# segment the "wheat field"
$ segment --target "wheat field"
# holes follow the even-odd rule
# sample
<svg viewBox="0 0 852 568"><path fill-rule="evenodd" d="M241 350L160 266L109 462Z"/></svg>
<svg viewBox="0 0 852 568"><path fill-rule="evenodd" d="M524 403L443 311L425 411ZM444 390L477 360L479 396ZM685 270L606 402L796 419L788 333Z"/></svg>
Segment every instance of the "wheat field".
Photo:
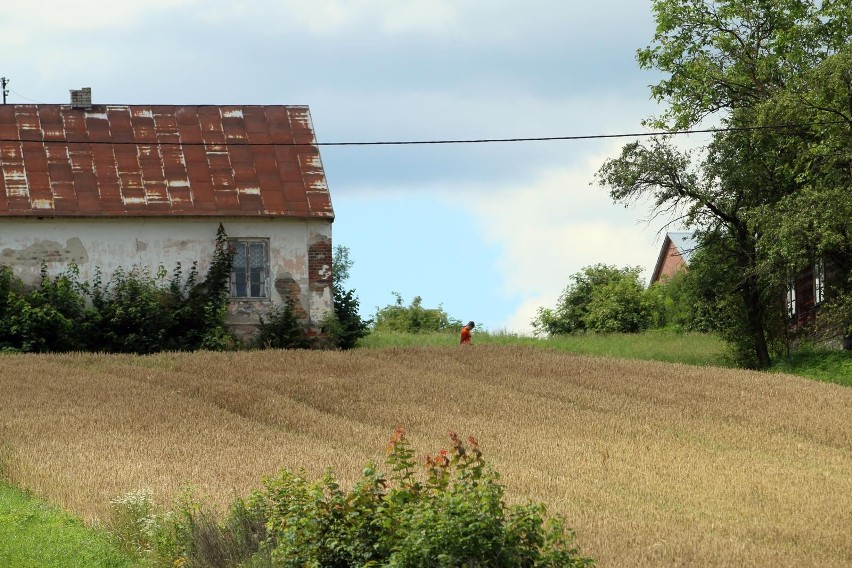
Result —
<svg viewBox="0 0 852 568"><path fill-rule="evenodd" d="M157 502L166 506L188 484L213 506L223 508L237 495L244 495L281 468L303 468L316 476L328 465L349 484L368 461L382 462L385 445L397 424L403 424L415 450L423 455L448 446L447 432L477 436L486 457L501 474L511 501L537 500L566 517L584 554L597 559L600 566L852 566L852 389L783 375L574 355L526 347L476 345L469 348L394 348L345 352L281 351L113 356L84 354L3 356L0 379L0 454L5 475L13 482L93 522L105 517L109 500L136 489L152 489Z"/></svg>

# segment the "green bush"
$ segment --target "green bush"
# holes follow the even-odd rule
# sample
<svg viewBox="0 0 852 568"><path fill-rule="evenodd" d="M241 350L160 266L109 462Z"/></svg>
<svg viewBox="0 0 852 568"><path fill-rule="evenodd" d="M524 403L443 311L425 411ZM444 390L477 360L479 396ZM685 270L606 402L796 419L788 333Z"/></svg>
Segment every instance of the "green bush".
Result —
<svg viewBox="0 0 852 568"><path fill-rule="evenodd" d="M598 264L584 268L570 277L570 282L560 297L556 309L540 308L532 324L537 334L558 335L589 331L602 332L622 332L631 333L646 330L652 323L652 309L644 295L644 287L640 279L641 267L625 267L620 269L610 265Z"/></svg>
<svg viewBox="0 0 852 568"><path fill-rule="evenodd" d="M277 306L270 310L266 318L261 316L259 330L254 339L256 347L261 348L296 349L302 349L311 347L312 343L303 324L295 314L295 302L294 298L288 298L283 306Z"/></svg>
<svg viewBox="0 0 852 568"><path fill-rule="evenodd" d="M85 345L85 321L89 314L86 308L86 287L79 283L77 266L72 265L62 274L52 279L48 276L46 265L41 268L41 285L25 294L21 280L15 277L9 267L2 267L0 279L0 347L10 350L26 352L61 352L82 349Z"/></svg>
<svg viewBox="0 0 852 568"><path fill-rule="evenodd" d="M319 479L311 482L303 472L282 471L278 476L264 480L264 489L253 492L247 499L237 499L222 523L213 522L211 514L192 499L181 501L178 512L161 515L159 521L145 525L158 527L158 535L151 539L163 545L151 547L149 556L156 565L274 567L377 567L381 566L566 567L594 566L592 560L581 556L573 542L574 536L560 517L547 517L543 504L506 505L500 477L484 460L474 437L464 444L456 434L450 433L451 448L426 459L425 475L415 475L418 465L401 427L397 429L389 445L386 463L391 472L385 476L373 463L364 468L361 478L348 493L342 489L330 469Z"/></svg>
<svg viewBox="0 0 852 568"><path fill-rule="evenodd" d="M224 324L228 298L228 280L234 255L228 245L224 228L220 224L212 263L205 281L199 282L195 262L185 278L179 263L168 282L165 267L160 266L154 276L147 267L118 268L105 284L98 269L92 284L79 282L79 271L74 264L55 278L48 277L46 265L42 266L40 285L26 293L22 283L8 266L0 266L0 351L57 352L77 350L134 353L149 353L166 350L224 349L233 346L236 341Z"/></svg>
<svg viewBox="0 0 852 568"><path fill-rule="evenodd" d="M359 312L359 301L355 294L354 290L345 290L336 281L333 287L333 297L334 311L330 320L324 323L322 330L331 337L336 347L344 350L354 348L359 340L368 334L371 321L361 319Z"/></svg>
<svg viewBox="0 0 852 568"><path fill-rule="evenodd" d="M642 284L636 279L626 278L609 282L596 289L589 301L585 318L585 324L588 329L604 333L634 333L643 331L649 327L651 322L651 311L644 294Z"/></svg>
<svg viewBox="0 0 852 568"><path fill-rule="evenodd" d="M94 346L99 346L100 350L109 352L146 354L162 350L170 326L171 304L168 292L160 283L165 274L164 267L160 267L156 277L151 275L147 267L140 268L134 266L129 271L122 268L116 269L108 286L101 288L96 284L93 293L93 305L96 311L97 331L93 339Z"/></svg>
<svg viewBox="0 0 852 568"><path fill-rule="evenodd" d="M395 304L387 306L378 310L374 318L373 328L377 331L384 331L414 333L441 331L461 328L461 322L449 316L440 304L437 308L423 308L421 296L415 296L408 307L404 305L401 294L394 292Z"/></svg>

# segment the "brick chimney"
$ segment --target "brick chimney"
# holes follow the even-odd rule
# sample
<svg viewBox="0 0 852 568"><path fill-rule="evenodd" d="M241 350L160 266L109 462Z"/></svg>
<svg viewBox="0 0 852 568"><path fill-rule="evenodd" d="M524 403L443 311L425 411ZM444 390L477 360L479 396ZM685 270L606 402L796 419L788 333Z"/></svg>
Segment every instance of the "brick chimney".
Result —
<svg viewBox="0 0 852 568"><path fill-rule="evenodd" d="M85 87L79 90L70 90L71 104L72 108L79 109L91 109L92 105L91 94L91 87Z"/></svg>

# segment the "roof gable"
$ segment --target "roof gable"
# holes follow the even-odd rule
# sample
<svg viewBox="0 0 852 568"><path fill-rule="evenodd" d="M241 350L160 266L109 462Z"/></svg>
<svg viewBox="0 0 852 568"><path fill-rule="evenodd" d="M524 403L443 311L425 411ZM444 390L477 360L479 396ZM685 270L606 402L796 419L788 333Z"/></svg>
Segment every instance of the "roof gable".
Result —
<svg viewBox="0 0 852 568"><path fill-rule="evenodd" d="M334 219L330 196L307 106L208 106L96 105L84 110L67 105L0 105L0 216L53 216L78 217L139 216L271 216Z"/></svg>
<svg viewBox="0 0 852 568"><path fill-rule="evenodd" d="M659 253L651 278L650 283L654 283L660 280L665 266L670 258L679 257L678 263L682 260L684 265L688 265L693 252L697 248L697 243L692 232L667 232Z"/></svg>
<svg viewBox="0 0 852 568"><path fill-rule="evenodd" d="M689 263L693 253L697 247L697 243L692 232L669 232L667 235L679 253L687 264Z"/></svg>

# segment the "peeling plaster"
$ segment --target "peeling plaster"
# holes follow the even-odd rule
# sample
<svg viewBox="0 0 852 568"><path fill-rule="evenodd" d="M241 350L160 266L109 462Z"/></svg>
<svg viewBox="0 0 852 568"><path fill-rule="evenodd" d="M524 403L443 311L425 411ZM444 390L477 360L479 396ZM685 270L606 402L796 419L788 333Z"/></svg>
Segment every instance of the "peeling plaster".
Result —
<svg viewBox="0 0 852 568"><path fill-rule="evenodd" d="M284 271L279 271L276 275L274 282L274 289L285 302L290 297L296 302L295 311L298 317L305 319L307 317L302 296L302 288L297 281L291 274Z"/></svg>
<svg viewBox="0 0 852 568"><path fill-rule="evenodd" d="M175 249L181 251L189 249L194 243L187 240L166 240L163 244L163 249Z"/></svg>
<svg viewBox="0 0 852 568"><path fill-rule="evenodd" d="M281 263L284 270L291 274L296 273L304 273L307 261L305 252L294 252L289 255L282 258Z"/></svg>
<svg viewBox="0 0 852 568"><path fill-rule="evenodd" d="M87 263L89 259L88 253L81 240L75 237L67 240L64 246L55 241L46 240L35 243L20 249L4 248L0 256L0 264L25 267L39 267L42 262L73 262L79 264Z"/></svg>

